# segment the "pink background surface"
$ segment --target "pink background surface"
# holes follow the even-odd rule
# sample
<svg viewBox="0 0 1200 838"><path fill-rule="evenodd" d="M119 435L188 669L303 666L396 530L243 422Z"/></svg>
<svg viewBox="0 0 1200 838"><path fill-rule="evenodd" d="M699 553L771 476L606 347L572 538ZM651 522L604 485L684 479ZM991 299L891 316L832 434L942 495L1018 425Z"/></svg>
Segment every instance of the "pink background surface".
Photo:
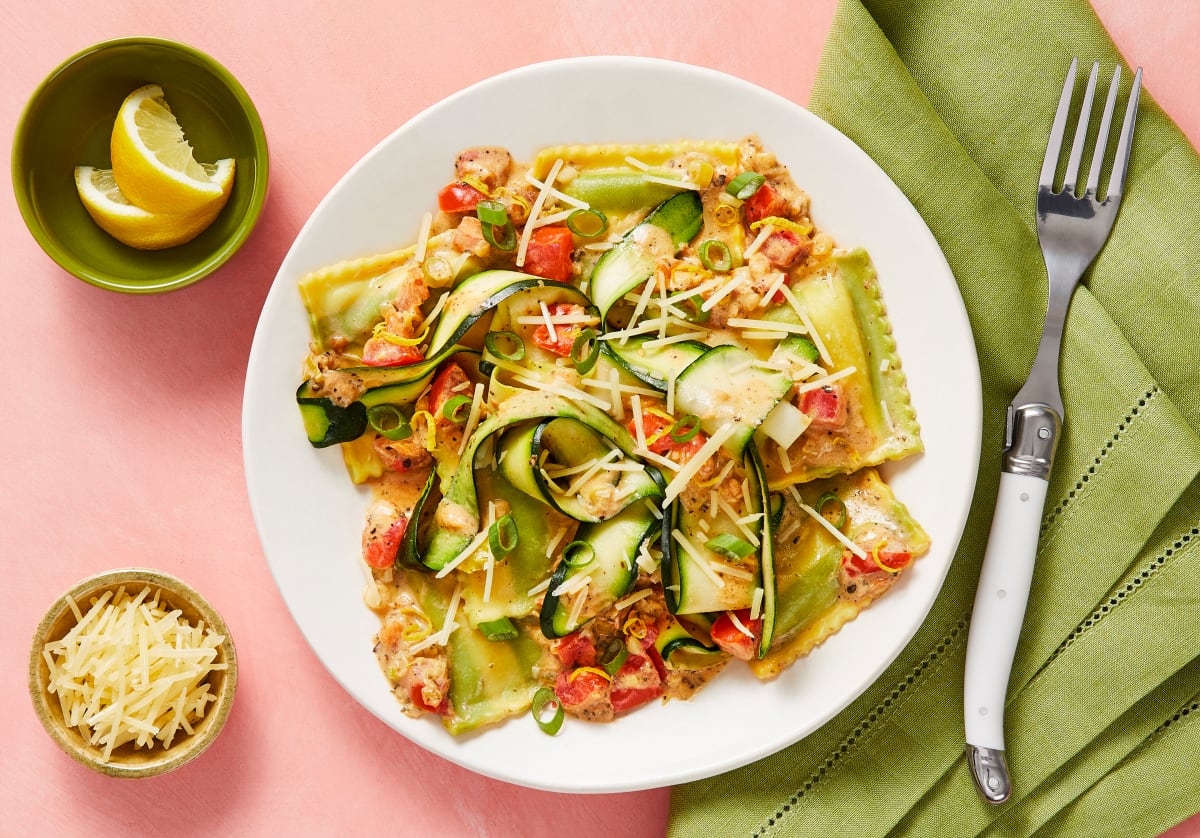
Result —
<svg viewBox="0 0 1200 838"><path fill-rule="evenodd" d="M666 829L668 790L604 796L570 796L527 790L471 774L420 749L372 717L337 686L304 643L271 579L251 520L242 473L240 415L245 365L261 304L290 243L313 208L349 166L401 123L451 92L496 73L540 60L587 54L635 54L675 59L733 73L801 103L806 103L835 0L757 2L751 24L727 3L639 2L538 4L540 11L498 12L499 3L409 4L371 0L350 6L309 0L180 4L125 0L30 4L7 0L0 13L5 71L0 80L0 129L6 149L26 99L44 76L67 56L101 39L139 34L179 39L212 54L238 77L255 101L267 130L272 159L270 196L259 226L242 251L218 273L193 287L163 296L136 298L99 291L64 273L39 250L10 198L0 201L1 333L14 356L3 401L12 432L0 450L0 549L7 591L0 619L0 714L7 737L0 754L0 835L135 834L164 819L176 834L355 834L658 836ZM226 618L237 644L242 675L236 704L221 738L199 760L163 778L124 782L93 774L61 753L40 728L24 685L30 637L44 609L78 578L131 564L174 572L206 594ZM1200 5L1186 0L1093 0L1124 55L1145 67L1147 88L1197 145L1199 141ZM1200 836L1200 815L1169 833ZM173 802L165 819L157 805Z"/></svg>

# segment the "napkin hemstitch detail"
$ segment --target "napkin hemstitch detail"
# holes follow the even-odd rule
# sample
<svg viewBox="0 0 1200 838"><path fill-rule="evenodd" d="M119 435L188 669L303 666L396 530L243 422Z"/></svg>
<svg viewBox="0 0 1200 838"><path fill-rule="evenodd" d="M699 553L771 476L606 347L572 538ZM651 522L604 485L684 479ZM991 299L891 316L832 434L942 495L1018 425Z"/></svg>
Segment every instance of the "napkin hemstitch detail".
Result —
<svg viewBox="0 0 1200 838"><path fill-rule="evenodd" d="M848 754L861 744L861 739L890 714L903 705L902 699L907 697L912 687L937 671L939 663L947 658L950 650L956 648L965 634L969 620L969 614L963 614L943 637L876 706L863 716L855 727L810 775L804 783L750 834L750 838L765 838L774 832L780 821L790 814L806 795L818 787L825 778L842 760Z"/></svg>

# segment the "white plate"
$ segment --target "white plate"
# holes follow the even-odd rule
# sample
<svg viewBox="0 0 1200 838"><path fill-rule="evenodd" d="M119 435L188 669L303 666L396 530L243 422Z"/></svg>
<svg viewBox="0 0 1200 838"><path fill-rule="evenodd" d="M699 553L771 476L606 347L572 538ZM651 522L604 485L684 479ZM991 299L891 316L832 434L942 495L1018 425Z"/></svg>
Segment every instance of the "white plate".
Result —
<svg viewBox="0 0 1200 838"><path fill-rule="evenodd" d="M801 107L749 83L709 70L657 60L609 57L562 60L519 69L468 88L423 112L388 137L349 171L314 211L284 260L264 307L249 360L243 415L244 458L250 501L268 563L291 613L321 661L359 703L413 742L475 771L521 785L568 792L612 792L662 786L713 775L773 753L814 731L860 695L897 656L925 618L946 576L973 494L981 427L980 383L973 340L954 278L929 230L899 189L855 144ZM295 284L305 272L338 260L391 249L415 240L421 215L452 175L455 153L474 144L501 144L526 161L542 146L564 143L667 141L682 138L735 139L756 131L812 196L813 218L844 247L866 247L875 262L926 444L925 454L888 470L894 490L932 535L932 550L878 603L773 683L759 684L744 667L732 666L692 701L645 707L608 726L569 721L557 737L544 736L527 715L474 735L454 739L433 720L403 717L371 652L378 619L362 603L364 576L359 543L367 495L349 483L338 450L313 450L303 435L293 396L310 332Z"/></svg>

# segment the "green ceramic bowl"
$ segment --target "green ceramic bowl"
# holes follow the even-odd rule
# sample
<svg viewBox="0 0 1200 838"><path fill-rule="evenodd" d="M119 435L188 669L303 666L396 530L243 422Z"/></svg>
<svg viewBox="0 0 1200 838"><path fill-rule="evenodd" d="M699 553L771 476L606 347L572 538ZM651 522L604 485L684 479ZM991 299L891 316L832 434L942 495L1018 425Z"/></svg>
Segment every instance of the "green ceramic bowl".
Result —
<svg viewBox="0 0 1200 838"><path fill-rule="evenodd" d="M254 105L239 82L213 58L185 44L149 37L130 37L99 43L76 54L53 71L34 92L17 127L12 156L12 178L17 202L26 224L44 251L65 270L96 286L128 293L155 293L187 286L219 268L245 241L255 226L266 198L269 166L265 133ZM117 242L95 224L77 196L73 173L77 164L111 168L109 145L114 120L125 97L138 87L158 82L201 162L213 162L224 157L236 158L235 184L228 203L211 227L191 241L178 247L151 252L137 250Z"/></svg>

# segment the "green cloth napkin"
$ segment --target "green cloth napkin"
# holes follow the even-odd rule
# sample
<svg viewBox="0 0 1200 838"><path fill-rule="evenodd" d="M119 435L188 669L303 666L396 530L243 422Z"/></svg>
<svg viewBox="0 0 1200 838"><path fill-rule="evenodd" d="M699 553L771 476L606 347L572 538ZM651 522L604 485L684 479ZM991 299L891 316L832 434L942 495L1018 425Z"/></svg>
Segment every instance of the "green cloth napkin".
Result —
<svg viewBox="0 0 1200 838"><path fill-rule="evenodd" d="M1077 0L842 0L829 37L809 107L861 145L898 183L935 233L958 280L974 330L982 373L985 423L977 493L965 533L942 593L916 637L879 681L835 719L799 743L748 767L673 789L669 836L788 836L1155 835L1200 809L1200 433L1200 241L1194 216L1200 203L1200 161L1185 138L1144 91L1123 206L1110 241L1076 293L1069 313L1061 367L1066 423L1049 491L1032 592L1010 685L1005 734L1015 793L1003 807L988 806L975 793L963 756L962 688L967 631L998 482L1004 410L1031 366L1045 306L1046 277L1034 226L1035 189L1054 108L1070 58L1101 61L1108 74L1120 57L1088 4Z"/></svg>

